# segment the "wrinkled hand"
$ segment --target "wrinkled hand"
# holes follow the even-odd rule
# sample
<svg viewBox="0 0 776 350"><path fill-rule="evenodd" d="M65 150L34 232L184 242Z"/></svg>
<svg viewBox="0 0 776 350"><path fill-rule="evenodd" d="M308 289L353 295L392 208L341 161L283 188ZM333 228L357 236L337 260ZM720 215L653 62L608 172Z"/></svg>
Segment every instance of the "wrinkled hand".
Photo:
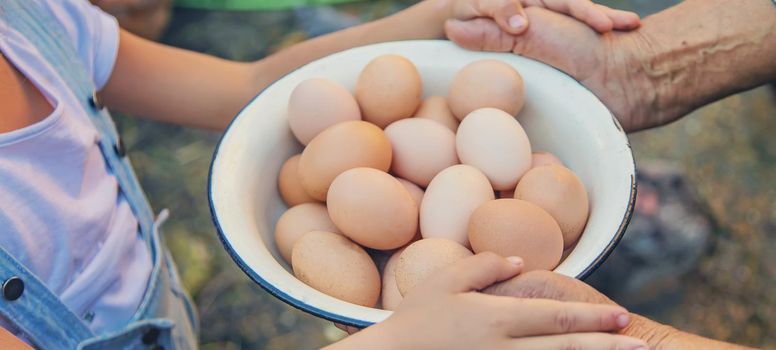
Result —
<svg viewBox="0 0 776 350"><path fill-rule="evenodd" d="M478 18L471 20L447 20L445 27L447 36L457 44L467 49L515 53L547 63L569 74L593 91L616 116L627 131L634 131L667 123L680 117L684 113L660 114L655 105L655 88L643 73L642 58L647 56L650 48L646 39L637 31L600 34L585 24L573 18L538 7L527 7L525 12L530 21L528 29L519 36L501 29L497 23L487 18Z"/></svg>
<svg viewBox="0 0 776 350"><path fill-rule="evenodd" d="M550 299L562 301L570 301L601 304L616 305L616 303L590 286L581 281L549 271L532 271L490 286L483 291L488 294L500 296L509 296L519 298L529 298ZM632 320L628 326L619 331L619 333L643 340L649 344L651 348L661 348L678 332L674 328L660 324L635 314L631 314Z"/></svg>
<svg viewBox="0 0 776 350"><path fill-rule="evenodd" d="M541 298L554 300L616 305L616 303L592 287L579 280L556 273L548 271L537 270L522 274L509 280L498 283L486 288L483 292L493 295L504 296L508 296L520 298Z"/></svg>

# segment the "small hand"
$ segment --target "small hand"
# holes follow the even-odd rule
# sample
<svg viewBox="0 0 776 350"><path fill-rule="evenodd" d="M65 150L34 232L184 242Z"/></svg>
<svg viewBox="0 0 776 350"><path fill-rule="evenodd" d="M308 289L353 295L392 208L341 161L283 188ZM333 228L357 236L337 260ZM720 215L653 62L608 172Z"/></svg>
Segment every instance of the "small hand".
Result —
<svg viewBox="0 0 776 350"><path fill-rule="evenodd" d="M607 333L625 327L629 321L627 311L619 306L564 302L544 299L522 299L481 294L477 291L497 282L513 277L522 270L522 262L516 258L508 260L491 253L483 253L463 260L435 274L429 279L413 289L405 298L393 315L383 322L360 332L333 346L333 348L355 348L369 344L371 348L444 349L471 349L475 348L498 349L646 349L646 344L633 338Z"/></svg>

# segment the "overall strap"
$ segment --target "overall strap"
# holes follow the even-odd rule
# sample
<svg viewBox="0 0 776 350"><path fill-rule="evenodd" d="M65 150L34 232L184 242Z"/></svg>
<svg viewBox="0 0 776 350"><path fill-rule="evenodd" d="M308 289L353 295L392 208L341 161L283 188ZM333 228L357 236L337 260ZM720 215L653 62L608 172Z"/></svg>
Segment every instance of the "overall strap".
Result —
<svg viewBox="0 0 776 350"><path fill-rule="evenodd" d="M95 87L79 57L72 41L64 35L64 30L40 2L49 0L3 0L1 5L7 12L6 20L11 28L18 31L34 45L39 52L59 74L81 103L88 115L91 122L100 134L99 144L104 158L117 181L121 190L137 219L141 233L150 247L154 217L153 212L137 179L111 117L98 101Z"/></svg>
<svg viewBox="0 0 776 350"><path fill-rule="evenodd" d="M81 341L93 337L92 333L83 322L64 305L38 278L0 246L0 281L2 281L2 297L0 297L0 315L9 320L32 341L38 347L42 349L75 349Z"/></svg>

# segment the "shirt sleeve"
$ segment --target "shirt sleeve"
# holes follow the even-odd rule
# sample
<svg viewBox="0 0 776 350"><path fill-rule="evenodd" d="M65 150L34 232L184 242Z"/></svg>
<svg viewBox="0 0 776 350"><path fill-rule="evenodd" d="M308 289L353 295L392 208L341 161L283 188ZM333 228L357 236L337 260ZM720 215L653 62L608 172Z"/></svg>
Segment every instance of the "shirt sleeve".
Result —
<svg viewBox="0 0 776 350"><path fill-rule="evenodd" d="M119 34L119 27L116 19L92 4L87 0L38 0L43 2L51 11L56 20L62 25L66 35L73 43L78 55L97 89L102 89L107 82L112 72L118 52Z"/></svg>

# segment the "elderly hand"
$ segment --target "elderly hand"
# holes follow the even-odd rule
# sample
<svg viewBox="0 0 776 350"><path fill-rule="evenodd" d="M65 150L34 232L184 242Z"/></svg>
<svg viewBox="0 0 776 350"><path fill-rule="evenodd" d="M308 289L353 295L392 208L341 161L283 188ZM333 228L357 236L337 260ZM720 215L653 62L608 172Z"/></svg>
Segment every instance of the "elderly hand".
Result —
<svg viewBox="0 0 776 350"><path fill-rule="evenodd" d="M613 305L617 304L590 286L581 281L549 271L532 271L506 281L492 285L483 291L488 294L502 296L510 296L518 298L533 298ZM674 329L657 323L632 313L632 322L618 333L639 338L648 342L653 349L663 346L665 341L678 332Z"/></svg>
<svg viewBox="0 0 776 350"><path fill-rule="evenodd" d="M532 23L526 32L518 36L502 31L494 21L484 18L466 21L451 20L446 23L446 33L451 40L467 49L506 52L511 52L542 61L567 73L592 90L613 112L627 130L638 130L668 121L653 119L653 112L650 107L650 92L652 88L649 81L636 74L638 70L638 53L648 49L637 32L622 33L616 32L600 35L587 25L572 18L540 8L530 7L525 10Z"/></svg>
<svg viewBox="0 0 776 350"><path fill-rule="evenodd" d="M546 271L532 271L493 285L482 291L488 294L500 296L509 296L520 298L552 299L553 300L616 305L613 301L581 281L552 272ZM628 326L618 331L619 334L630 336L645 341L651 349L674 350L700 349L709 350L727 350L750 349L745 347L718 341L679 331L669 326L661 324L635 314L631 314L631 321Z"/></svg>
<svg viewBox="0 0 776 350"><path fill-rule="evenodd" d="M737 2L736 8L728 8L726 0L687 0L673 7L646 18L638 30L600 34L585 24L568 16L538 7L527 7L525 12L531 23L527 30L519 35L504 29L498 22L485 17L468 20L450 19L445 24L446 36L466 49L511 52L542 61L564 71L592 90L618 118L626 130L635 131L669 123L702 106L734 93L749 89L776 79L776 66L772 63L776 54L776 12L771 1L761 0L748 0Z"/></svg>

